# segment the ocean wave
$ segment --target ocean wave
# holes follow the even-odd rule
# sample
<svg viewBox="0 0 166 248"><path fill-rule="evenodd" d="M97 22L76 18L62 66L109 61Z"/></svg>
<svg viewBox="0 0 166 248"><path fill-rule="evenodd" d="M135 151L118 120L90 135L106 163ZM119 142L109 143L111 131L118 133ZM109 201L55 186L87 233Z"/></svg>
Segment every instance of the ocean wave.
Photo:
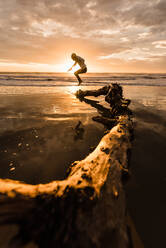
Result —
<svg viewBox="0 0 166 248"><path fill-rule="evenodd" d="M0 73L0 86L29 86L34 87L32 86L43 87L70 86L77 85L77 81L75 77L66 73ZM166 74L148 74L144 73L140 74L128 73L87 73L80 76L83 78L83 85L87 86L106 85L115 82L119 83L123 85L146 86L166 86Z"/></svg>
<svg viewBox="0 0 166 248"><path fill-rule="evenodd" d="M93 80L97 81L101 81L101 79L105 81L110 80L115 80L117 81L126 80L130 81L142 79L148 80L166 79L166 75L141 75L136 74L136 75L115 75L91 76L83 75L83 78L88 81L93 81ZM67 77L61 76L54 76L48 75L50 76L38 75L8 75L0 74L0 81L4 80L5 81L46 81L72 81L74 77L74 76Z"/></svg>
<svg viewBox="0 0 166 248"><path fill-rule="evenodd" d="M16 82L14 81L21 82L50 82L48 81L57 82L59 81L64 82L75 82L77 81L73 79L75 78L1 78L0 76L0 82L3 81L11 81ZM101 81L105 82L114 81L120 82L121 81L134 81L138 80L138 78L122 77L105 77L101 79L102 78L92 78L84 77L84 81L87 82L100 83ZM149 79L153 80L156 78L147 77L139 78L140 79Z"/></svg>
<svg viewBox="0 0 166 248"><path fill-rule="evenodd" d="M30 84L24 84L14 83L10 84L0 83L0 87L4 86L9 87L42 87L65 87L76 86L79 84L76 82L72 82L67 84L62 83L56 84L48 84L50 83L42 84L34 84L36 83ZM120 85L129 86L153 86L166 87L166 82L164 83L160 83L156 84L148 82L147 83L143 82L144 83L132 82L119 82ZM103 86L108 85L112 83L116 83L115 82L110 82L112 81L108 82L87 82L89 83L84 82L80 85L83 86Z"/></svg>

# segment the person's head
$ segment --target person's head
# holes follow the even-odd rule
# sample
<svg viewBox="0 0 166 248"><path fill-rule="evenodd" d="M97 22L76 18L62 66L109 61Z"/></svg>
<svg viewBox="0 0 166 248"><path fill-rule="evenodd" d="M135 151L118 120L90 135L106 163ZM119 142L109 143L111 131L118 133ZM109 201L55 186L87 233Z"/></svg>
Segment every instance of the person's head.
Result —
<svg viewBox="0 0 166 248"><path fill-rule="evenodd" d="M72 52L71 57L74 61L76 57L76 54L74 53L73 54Z"/></svg>

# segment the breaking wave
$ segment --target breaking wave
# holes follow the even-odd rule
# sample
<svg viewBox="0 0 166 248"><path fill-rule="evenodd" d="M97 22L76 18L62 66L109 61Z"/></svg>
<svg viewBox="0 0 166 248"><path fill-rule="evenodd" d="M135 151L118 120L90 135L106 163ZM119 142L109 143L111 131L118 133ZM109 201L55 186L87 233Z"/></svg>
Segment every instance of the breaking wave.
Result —
<svg viewBox="0 0 166 248"><path fill-rule="evenodd" d="M115 82L117 82L122 85L145 86L166 86L166 74L144 74L124 73L87 73L82 76L83 80L82 85L89 86L102 85L106 85ZM0 86L34 86L41 87L70 86L77 84L76 78L66 73L0 73Z"/></svg>

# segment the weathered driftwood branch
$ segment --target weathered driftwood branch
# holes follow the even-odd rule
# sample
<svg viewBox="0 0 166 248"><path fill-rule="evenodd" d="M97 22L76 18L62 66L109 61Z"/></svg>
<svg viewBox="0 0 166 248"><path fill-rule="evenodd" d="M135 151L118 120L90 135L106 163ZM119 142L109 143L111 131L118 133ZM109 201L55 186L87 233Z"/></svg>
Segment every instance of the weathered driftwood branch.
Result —
<svg viewBox="0 0 166 248"><path fill-rule="evenodd" d="M76 92L76 97L81 101L83 101L90 105L98 110L100 116L94 117L93 116L93 120L99 122L103 124L109 129L111 128L118 123L118 116L122 115L126 115L130 116L132 114L130 110L128 108L129 103L130 105L130 100L128 99L124 99L123 96L123 91L121 86L115 83L114 84L102 87L97 90L88 90L84 91L80 90ZM97 102L96 101L85 98L85 97L90 96L94 96L96 97L101 95L105 95L105 100L110 106L111 107L107 108L101 105Z"/></svg>
<svg viewBox="0 0 166 248"><path fill-rule="evenodd" d="M118 115L123 114L122 110L124 111L125 108L130 104L130 100L126 99L123 98L123 92L122 88L119 84L115 83L112 84L107 86L105 86L97 90L89 90L83 91L81 90L77 91L76 96L80 99L84 100L84 97L89 96L93 96L97 97L101 95L105 95L105 101L109 103L112 111L112 115ZM114 109L116 109L116 112L114 112Z"/></svg>
<svg viewBox="0 0 166 248"><path fill-rule="evenodd" d="M81 90L77 91L76 96L80 97L93 96L97 97L101 95L107 95L107 94L109 91L111 86L109 85L107 86L105 86L97 90L83 90L85 91Z"/></svg>
<svg viewBox="0 0 166 248"><path fill-rule="evenodd" d="M7 223L17 223L20 228L20 232L13 242L13 247L23 247L23 244L33 240L40 248L51 247L78 247L82 248L107 247L125 248L129 247L129 241L127 232L126 219L125 195L122 184L122 174L128 170L128 153L131 147L131 139L132 123L128 115L117 117L119 123L102 138L96 149L83 160L75 162L70 166L66 180L60 181L54 181L48 184L30 185L16 181L8 180L0 180L0 224Z"/></svg>

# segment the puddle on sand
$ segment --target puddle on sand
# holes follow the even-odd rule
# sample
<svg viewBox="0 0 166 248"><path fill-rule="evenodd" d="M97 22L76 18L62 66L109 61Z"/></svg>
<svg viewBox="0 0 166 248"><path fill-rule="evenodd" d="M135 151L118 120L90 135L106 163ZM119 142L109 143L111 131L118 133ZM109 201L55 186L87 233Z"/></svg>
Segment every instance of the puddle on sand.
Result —
<svg viewBox="0 0 166 248"><path fill-rule="evenodd" d="M0 178L8 178L23 181L31 184L46 183L53 180L63 180L66 174L66 170L70 164L76 160L83 160L99 142L104 134L104 128L103 126L92 121L90 117L88 118L77 119L62 121L41 121L39 125L33 127L15 131L14 130L2 133L0 137L0 153L1 159L0 174Z"/></svg>

